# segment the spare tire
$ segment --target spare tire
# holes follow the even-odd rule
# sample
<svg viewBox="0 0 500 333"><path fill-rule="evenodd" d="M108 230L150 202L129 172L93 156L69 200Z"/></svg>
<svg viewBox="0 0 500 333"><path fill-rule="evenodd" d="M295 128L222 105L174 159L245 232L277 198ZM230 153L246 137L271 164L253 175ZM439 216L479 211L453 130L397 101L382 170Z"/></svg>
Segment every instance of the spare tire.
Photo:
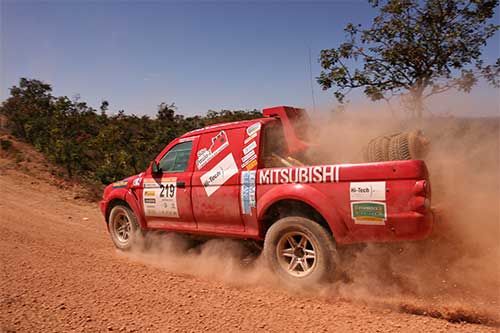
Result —
<svg viewBox="0 0 500 333"><path fill-rule="evenodd" d="M389 153L388 160L408 160L412 159L410 154L408 137L408 133L403 133L392 136L390 139L389 146Z"/></svg>
<svg viewBox="0 0 500 333"><path fill-rule="evenodd" d="M389 149L389 145L390 137L381 136L383 137L378 137L370 141L366 148L364 150L364 157L365 161L371 162L380 161L385 161L389 159L389 154L388 156Z"/></svg>
<svg viewBox="0 0 500 333"><path fill-rule="evenodd" d="M411 132L398 133L387 136L378 137L370 141L364 150L365 160L367 162L374 162L398 160L423 159L427 153L429 141L425 137L419 129Z"/></svg>

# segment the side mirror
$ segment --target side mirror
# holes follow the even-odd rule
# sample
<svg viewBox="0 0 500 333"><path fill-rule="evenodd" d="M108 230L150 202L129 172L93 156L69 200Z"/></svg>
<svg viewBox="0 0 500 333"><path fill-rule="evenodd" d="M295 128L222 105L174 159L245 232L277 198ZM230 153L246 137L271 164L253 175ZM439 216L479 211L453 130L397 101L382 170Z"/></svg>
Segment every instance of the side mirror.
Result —
<svg viewBox="0 0 500 333"><path fill-rule="evenodd" d="M161 173L161 169L158 163L154 160L152 162L152 172L153 174L157 174Z"/></svg>

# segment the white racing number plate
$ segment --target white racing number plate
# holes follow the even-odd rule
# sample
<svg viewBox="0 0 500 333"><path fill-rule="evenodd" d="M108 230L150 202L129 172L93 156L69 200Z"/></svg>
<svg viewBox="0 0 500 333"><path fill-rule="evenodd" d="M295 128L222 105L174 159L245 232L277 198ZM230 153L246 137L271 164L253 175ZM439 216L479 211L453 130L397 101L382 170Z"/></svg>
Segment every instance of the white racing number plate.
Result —
<svg viewBox="0 0 500 333"><path fill-rule="evenodd" d="M176 177L171 177L169 178L164 178L159 182L151 178L144 180L143 201L145 216L170 217L179 217L176 198Z"/></svg>

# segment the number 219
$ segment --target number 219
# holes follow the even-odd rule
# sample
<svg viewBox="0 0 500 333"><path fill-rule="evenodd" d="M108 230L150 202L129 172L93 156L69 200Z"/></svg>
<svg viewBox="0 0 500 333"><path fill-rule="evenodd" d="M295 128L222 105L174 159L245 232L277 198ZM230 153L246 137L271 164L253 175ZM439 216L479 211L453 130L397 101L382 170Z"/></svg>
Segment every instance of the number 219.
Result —
<svg viewBox="0 0 500 333"><path fill-rule="evenodd" d="M161 188L160 197L162 197L173 198L175 194L175 185L173 184L166 184L168 185L161 184L160 187Z"/></svg>

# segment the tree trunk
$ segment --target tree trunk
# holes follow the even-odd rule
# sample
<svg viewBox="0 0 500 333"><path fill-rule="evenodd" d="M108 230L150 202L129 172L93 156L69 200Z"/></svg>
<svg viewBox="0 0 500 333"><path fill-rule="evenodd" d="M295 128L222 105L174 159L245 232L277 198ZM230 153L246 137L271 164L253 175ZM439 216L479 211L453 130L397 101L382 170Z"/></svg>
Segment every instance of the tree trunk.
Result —
<svg viewBox="0 0 500 333"><path fill-rule="evenodd" d="M418 96L415 96L414 105L415 117L418 119L422 119L423 115L423 104L422 95Z"/></svg>
<svg viewBox="0 0 500 333"><path fill-rule="evenodd" d="M420 119L422 119L423 115L424 108L423 99L423 95L425 88L425 84L422 82L418 82L414 88L410 91L412 102L412 114L413 118Z"/></svg>

